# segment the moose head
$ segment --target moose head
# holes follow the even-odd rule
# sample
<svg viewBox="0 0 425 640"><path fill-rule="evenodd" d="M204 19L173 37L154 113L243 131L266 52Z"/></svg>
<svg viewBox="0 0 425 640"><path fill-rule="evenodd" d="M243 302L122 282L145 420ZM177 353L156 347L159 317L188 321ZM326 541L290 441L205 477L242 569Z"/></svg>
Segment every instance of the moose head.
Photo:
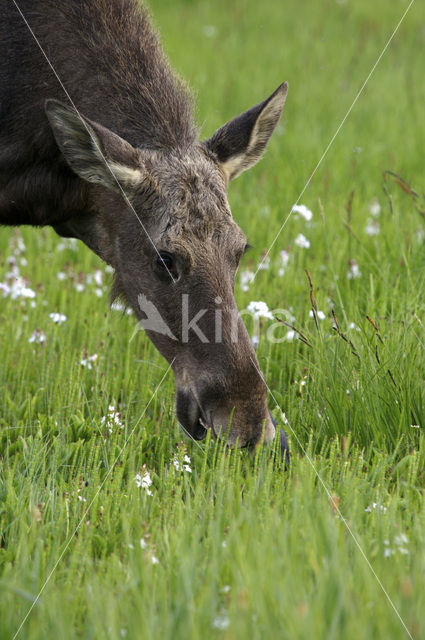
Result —
<svg viewBox="0 0 425 640"><path fill-rule="evenodd" d="M47 100L46 113L61 154L73 171L82 179L90 201L90 213L74 217L57 231L62 234L79 237L115 269L114 295L122 295L129 303L155 346L172 366L176 384L176 405L178 420L194 439L202 439L209 427L215 436L226 434L230 444L244 446L274 439L275 428L267 406L267 392L249 336L238 313L234 295L234 282L239 263L247 247L247 238L232 217L227 198L228 183L260 159L281 115L287 92L285 82L268 98L224 125L209 140L163 148L141 147L134 146L115 133L55 100Z"/></svg>

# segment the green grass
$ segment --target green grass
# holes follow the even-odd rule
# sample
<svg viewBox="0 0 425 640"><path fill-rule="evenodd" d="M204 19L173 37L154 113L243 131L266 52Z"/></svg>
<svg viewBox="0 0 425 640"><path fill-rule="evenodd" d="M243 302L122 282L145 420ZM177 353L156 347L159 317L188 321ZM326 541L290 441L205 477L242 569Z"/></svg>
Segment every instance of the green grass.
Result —
<svg viewBox="0 0 425 640"><path fill-rule="evenodd" d="M35 301L0 297L0 638L13 638L41 588L46 585L17 637L31 640L53 638L289 638L357 639L409 637L389 598L414 639L424 637L425 512L424 508L425 420L424 292L425 264L424 221L410 195L388 177L384 186L383 170L391 170L403 176L420 194L424 189L423 166L425 85L423 81L424 5L415 2L301 200L314 212L311 224L291 216L273 248L269 269L261 271L247 292L242 290L237 276L236 295L241 310L252 300L265 300L271 309L290 309L295 327L305 335L311 346L285 339L287 327L277 327L278 345L266 340L271 321L262 321L258 356L271 391L270 406L281 425L285 411L292 452L292 468L286 474L268 451L231 451L209 440L199 445L185 439L175 420L173 379L167 365L140 331L134 337L135 317L108 310L107 285L112 276L104 273L100 298L89 283L80 293L74 285L105 266L83 246L60 250L61 241L51 230L0 230L0 282L5 281L9 260L21 235L27 247L16 256L20 271L36 294ZM189 81L197 96L197 116L205 136L231 117L267 96L282 80L289 80L290 89L283 120L262 163L229 187L233 213L254 246L240 268L255 271L263 251L269 247L405 9L408 2L313 2L163 0L151 9L174 67ZM317 329L312 317L306 268L311 275L317 307L326 314ZM366 232L373 200L380 202L379 234L370 237ZM121 413L120 425L101 422L111 404ZM152 475L151 496L135 482L136 473ZM189 454L192 472L176 470L173 461ZM45 345L28 342L36 328L45 332ZM309 250L297 247L294 240L302 232L311 243ZM55 325L48 315L56 311L68 316L63 325ZM291 256L283 276L278 275L284 248ZM332 307L342 332L353 346L332 329ZM362 277L347 279L353 260ZM97 353L91 369L80 364L82 359Z"/></svg>

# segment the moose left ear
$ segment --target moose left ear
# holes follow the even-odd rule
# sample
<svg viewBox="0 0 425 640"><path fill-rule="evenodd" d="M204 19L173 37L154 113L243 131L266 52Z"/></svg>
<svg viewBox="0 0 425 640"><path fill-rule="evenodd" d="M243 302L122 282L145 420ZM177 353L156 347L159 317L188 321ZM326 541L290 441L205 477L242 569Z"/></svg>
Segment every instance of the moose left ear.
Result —
<svg viewBox="0 0 425 640"><path fill-rule="evenodd" d="M46 100L45 110L58 146L72 170L83 179L89 182L99 184L118 192L135 189L144 179L144 174L138 153L129 143L116 134L97 123L86 118L75 110L56 100Z"/></svg>
<svg viewBox="0 0 425 640"><path fill-rule="evenodd" d="M262 155L272 134L278 123L283 109L288 89L288 83L286 82L279 86L273 94L265 100L227 123L222 127L205 143L210 151L215 154L228 181L228 182L258 162Z"/></svg>

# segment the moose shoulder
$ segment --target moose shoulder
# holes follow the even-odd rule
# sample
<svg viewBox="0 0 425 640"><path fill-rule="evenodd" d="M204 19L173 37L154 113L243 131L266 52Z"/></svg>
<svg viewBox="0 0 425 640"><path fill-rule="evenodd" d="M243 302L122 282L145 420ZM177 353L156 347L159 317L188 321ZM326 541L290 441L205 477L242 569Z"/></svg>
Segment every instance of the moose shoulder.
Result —
<svg viewBox="0 0 425 640"><path fill-rule="evenodd" d="M259 160L280 118L288 88L284 82L270 97L224 125L209 139L201 142L193 120L190 94L171 71L145 11L133 0L20 0L19 7L12 1L3 4L0 36L0 223L8 225L51 225L60 235L77 237L115 269L114 295L123 295L141 320L146 320L146 300L168 330L146 329L151 340L172 366L176 382L176 399L178 420L194 438L202 438L210 427L215 437L225 430L230 444L247 445L274 438L275 428L267 407L267 395L252 345L237 311L233 290L235 274L247 240L232 218L226 194L228 183ZM183 327L185 316L199 319L196 325ZM219 336L215 320L220 309Z"/></svg>

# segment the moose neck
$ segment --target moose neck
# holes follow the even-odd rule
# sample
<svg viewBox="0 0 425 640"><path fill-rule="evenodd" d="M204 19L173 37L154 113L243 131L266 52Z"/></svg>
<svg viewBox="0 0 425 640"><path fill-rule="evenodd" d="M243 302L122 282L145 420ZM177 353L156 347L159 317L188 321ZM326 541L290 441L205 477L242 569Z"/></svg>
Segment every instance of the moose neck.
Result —
<svg viewBox="0 0 425 640"><path fill-rule="evenodd" d="M99 0L70 2L66 0L60 0L56 3L64 14L73 31L73 37L62 43L62 36L58 36L59 46L71 49L65 59L62 48L61 60L72 60L73 69L65 69L65 77L71 77L75 82L73 89L77 97L76 104L82 113L114 131L135 147L163 150L182 146L187 147L196 139L197 134L192 115L192 102L188 91L171 71L145 9L135 0ZM75 71L75 61L83 58L82 79ZM53 16L52 23L60 35L61 29L57 24L57 16ZM81 82L81 89L75 85Z"/></svg>
<svg viewBox="0 0 425 640"><path fill-rule="evenodd" d="M1 127L0 174L0 224L53 225L65 235L77 232L63 227L63 223L85 215L92 202L91 191L66 165L60 154L44 111L45 101L52 98L68 104L72 102L80 113L116 133L136 148L167 152L176 149L188 149L198 137L192 114L192 102L190 94L177 77L172 73L146 11L137 0L39 0L35 9L33 0L21 0L19 6L34 34L36 41L12 2L6 4L0 25L0 39L10 46L10 67L20 69L10 81L13 91L2 87L0 91L0 123ZM41 50L40 45L53 68L53 72Z"/></svg>
<svg viewBox="0 0 425 640"><path fill-rule="evenodd" d="M12 2L6 9L0 33L13 32L22 44L14 55L18 58L13 63L20 68L20 76L14 80L15 103L10 105L12 127L22 111L20 138L25 135L39 158L39 139L45 140L44 133L49 128L43 109L44 100L54 98L69 103L69 97L81 113L115 132L135 147L163 150L190 146L198 136L193 120L191 96L186 88L171 70L145 8L136 0L39 0L35 11L33 0L21 0L20 7L39 43L54 69L54 73ZM32 86L35 73L38 79L37 88L28 96L27 86ZM34 104L34 119L27 118L29 100ZM35 136L37 124L42 130Z"/></svg>

